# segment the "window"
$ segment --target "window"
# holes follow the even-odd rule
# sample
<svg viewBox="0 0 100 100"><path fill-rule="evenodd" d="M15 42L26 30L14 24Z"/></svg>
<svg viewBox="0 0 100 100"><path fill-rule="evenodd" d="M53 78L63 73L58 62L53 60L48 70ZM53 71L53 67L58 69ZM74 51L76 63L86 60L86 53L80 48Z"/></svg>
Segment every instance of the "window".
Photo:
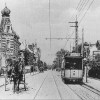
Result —
<svg viewBox="0 0 100 100"><path fill-rule="evenodd" d="M9 32L10 26L7 26L7 34Z"/></svg>
<svg viewBox="0 0 100 100"><path fill-rule="evenodd" d="M68 69L82 69L82 59L78 58L67 58L65 62L65 68Z"/></svg>

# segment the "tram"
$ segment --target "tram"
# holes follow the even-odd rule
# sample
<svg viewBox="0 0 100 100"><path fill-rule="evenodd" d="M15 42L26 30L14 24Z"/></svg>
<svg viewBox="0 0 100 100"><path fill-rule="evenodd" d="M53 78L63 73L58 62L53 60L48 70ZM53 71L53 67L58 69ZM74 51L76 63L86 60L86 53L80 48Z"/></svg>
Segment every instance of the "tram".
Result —
<svg viewBox="0 0 100 100"><path fill-rule="evenodd" d="M79 54L75 53L73 54L69 55L71 56L67 56L65 55L63 59L62 64L61 76L63 81L67 83L68 82L82 82L83 80L83 59L80 55L79 57Z"/></svg>

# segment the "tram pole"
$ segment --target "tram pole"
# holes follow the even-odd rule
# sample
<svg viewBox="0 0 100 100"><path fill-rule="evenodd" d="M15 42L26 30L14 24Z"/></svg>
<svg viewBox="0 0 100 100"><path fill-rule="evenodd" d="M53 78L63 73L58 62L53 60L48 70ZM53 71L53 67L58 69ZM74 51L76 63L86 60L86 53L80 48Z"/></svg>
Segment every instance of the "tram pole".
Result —
<svg viewBox="0 0 100 100"><path fill-rule="evenodd" d="M86 49L86 57L85 61L87 61L87 48L84 44L84 27L82 30L82 48L81 53L83 58L84 54L83 55L84 52L84 46ZM85 69L84 72L85 70L85 75L86 81L87 83L87 64L86 62ZM83 64L81 65L84 67ZM83 68L83 69L84 69L84 68Z"/></svg>
<svg viewBox="0 0 100 100"><path fill-rule="evenodd" d="M87 48L88 50L89 45L85 44L86 54L86 63L85 68L86 80L87 83L87 73L88 75L87 71L88 65L87 59L88 61L88 53Z"/></svg>
<svg viewBox="0 0 100 100"><path fill-rule="evenodd" d="M87 63L86 65L86 84L87 82Z"/></svg>
<svg viewBox="0 0 100 100"><path fill-rule="evenodd" d="M68 22L71 23L75 23L75 26L69 26L71 27L75 27L75 41L76 53L78 53L78 26L77 15L76 17L76 21L74 22Z"/></svg>

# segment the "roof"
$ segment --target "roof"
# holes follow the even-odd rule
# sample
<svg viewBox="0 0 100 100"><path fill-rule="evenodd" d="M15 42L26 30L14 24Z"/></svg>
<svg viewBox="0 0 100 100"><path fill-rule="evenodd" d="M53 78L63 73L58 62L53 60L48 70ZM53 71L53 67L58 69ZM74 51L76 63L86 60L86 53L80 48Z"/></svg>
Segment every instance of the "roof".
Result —
<svg viewBox="0 0 100 100"><path fill-rule="evenodd" d="M9 16L10 12L11 12L7 7L6 5L5 7L1 12L3 17L4 16Z"/></svg>
<svg viewBox="0 0 100 100"><path fill-rule="evenodd" d="M80 56L66 56L63 58L78 58L82 59L84 57Z"/></svg>

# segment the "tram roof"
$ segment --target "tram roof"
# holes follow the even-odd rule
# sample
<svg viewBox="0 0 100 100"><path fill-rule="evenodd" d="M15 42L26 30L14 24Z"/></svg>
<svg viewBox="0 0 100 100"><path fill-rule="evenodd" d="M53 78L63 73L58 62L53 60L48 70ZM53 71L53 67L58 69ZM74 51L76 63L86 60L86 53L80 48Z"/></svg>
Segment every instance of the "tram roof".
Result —
<svg viewBox="0 0 100 100"><path fill-rule="evenodd" d="M77 58L82 59L84 57L80 56L66 56L63 58Z"/></svg>

